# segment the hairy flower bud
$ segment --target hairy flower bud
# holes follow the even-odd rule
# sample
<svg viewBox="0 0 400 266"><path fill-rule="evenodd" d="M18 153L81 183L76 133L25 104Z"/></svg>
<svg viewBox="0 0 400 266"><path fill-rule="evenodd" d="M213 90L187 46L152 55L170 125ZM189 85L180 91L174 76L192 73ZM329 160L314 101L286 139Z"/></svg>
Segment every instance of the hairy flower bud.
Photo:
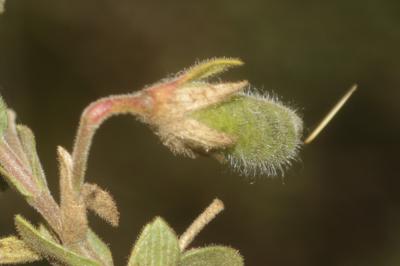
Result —
<svg viewBox="0 0 400 266"><path fill-rule="evenodd" d="M232 97L227 101L210 108L200 110L193 113L192 117L213 128L232 136L236 139L235 144L225 149L215 151L215 156L225 162L230 163L232 167L245 175L265 174L270 175L276 175L289 165L291 160L295 158L299 146L301 142L302 122L293 110L270 98L257 95L249 95L243 93Z"/></svg>
<svg viewBox="0 0 400 266"><path fill-rule="evenodd" d="M172 152L194 158L198 153L211 155L224 162L229 162L234 169L246 175L264 174L275 175L283 170L296 155L301 142L302 126L302 121L294 111L272 99L258 95L250 95L243 92L247 85L247 81L228 83L210 83L204 79L221 72L230 67L242 64L240 60L234 59L215 59L201 63L185 72L176 78L155 85L140 92L143 99L147 97L150 107L143 120L152 126L160 137L163 143L170 148Z"/></svg>

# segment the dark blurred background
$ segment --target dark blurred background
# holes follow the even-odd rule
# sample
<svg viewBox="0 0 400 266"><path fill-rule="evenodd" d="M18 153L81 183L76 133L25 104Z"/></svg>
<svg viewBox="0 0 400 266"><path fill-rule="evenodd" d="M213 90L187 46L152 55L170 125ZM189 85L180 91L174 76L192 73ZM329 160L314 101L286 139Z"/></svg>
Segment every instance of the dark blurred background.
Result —
<svg viewBox="0 0 400 266"><path fill-rule="evenodd" d="M99 97L133 91L189 66L197 60L218 56L241 57L247 65L224 75L227 80L247 79L257 88L276 94L285 102L297 108L304 118L306 133L310 131L351 84L358 82L360 89L342 111L316 141L302 150L299 161L287 172L285 178L256 178L255 182L239 176L209 158L193 160L173 156L146 127L130 117L120 117L107 122L97 134L89 163L88 180L107 188L114 194L122 214L120 227L116 230L93 216L89 217L95 229L111 246L117 266L124 264L141 227L155 216L162 215L180 234L216 196L225 201L227 210L199 235L193 246L217 243L229 245L239 249L246 259L246 265L272 265L289 266L400 265L400 195L399 166L400 104L400 3L396 0L279 1L275 0L257 1L207 0L203 1L67 0L7 0L5 14L0 17L0 92L11 107L18 112L20 122L29 125L36 133L39 152L53 190L58 195L56 146L61 145L71 150L80 113L87 104ZM0 193L0 235L13 234L13 215L20 213L34 221L40 219L15 192Z"/></svg>

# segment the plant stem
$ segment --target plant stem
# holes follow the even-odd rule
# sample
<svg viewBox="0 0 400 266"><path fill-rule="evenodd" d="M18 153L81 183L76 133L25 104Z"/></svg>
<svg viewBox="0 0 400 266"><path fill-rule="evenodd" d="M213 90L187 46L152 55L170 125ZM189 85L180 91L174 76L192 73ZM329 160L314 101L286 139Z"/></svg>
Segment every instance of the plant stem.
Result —
<svg viewBox="0 0 400 266"><path fill-rule="evenodd" d="M120 114L130 114L137 115L143 113L146 108L146 102L141 92L132 94L113 96L100 99L88 106L82 114L80 124L74 146L72 156L73 164L72 179L73 177L72 183L74 190L79 194L84 181L90 147L95 133L98 128L106 120L112 116Z"/></svg>
<svg viewBox="0 0 400 266"><path fill-rule="evenodd" d="M207 207L203 213L199 215L199 216L189 227L182 235L179 240L179 244L181 251L184 251L191 243L198 234L202 231L204 227L212 221L218 214L224 210L224 205L222 201L218 199L215 199L211 204L209 207Z"/></svg>
<svg viewBox="0 0 400 266"><path fill-rule="evenodd" d="M50 193L46 192L42 192L42 193L35 197L27 200L29 204L35 208L44 218L50 226L59 237L62 237L62 228L61 213L60 208Z"/></svg>

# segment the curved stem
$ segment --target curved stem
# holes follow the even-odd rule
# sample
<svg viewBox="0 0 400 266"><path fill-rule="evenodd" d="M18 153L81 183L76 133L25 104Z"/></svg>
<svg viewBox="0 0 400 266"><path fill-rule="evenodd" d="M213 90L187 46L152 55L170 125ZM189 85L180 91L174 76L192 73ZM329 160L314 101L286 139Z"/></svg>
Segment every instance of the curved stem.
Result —
<svg viewBox="0 0 400 266"><path fill-rule="evenodd" d="M73 180L70 181L75 192L79 194L84 181L85 174L87 166L89 152L92 141L96 131L101 125L105 121L112 116L120 114L124 114L143 115L150 103L144 94L139 92L132 94L113 96L100 99L88 106L82 114L78 131L73 150L72 157L73 164L72 177Z"/></svg>

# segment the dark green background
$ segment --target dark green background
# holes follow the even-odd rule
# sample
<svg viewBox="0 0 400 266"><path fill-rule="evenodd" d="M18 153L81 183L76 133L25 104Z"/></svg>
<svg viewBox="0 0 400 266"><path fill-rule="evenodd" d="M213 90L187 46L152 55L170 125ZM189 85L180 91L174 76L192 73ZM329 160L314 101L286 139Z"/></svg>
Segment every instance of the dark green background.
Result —
<svg viewBox="0 0 400 266"><path fill-rule="evenodd" d="M156 215L162 215L180 234L198 213L217 196L225 202L227 210L203 231L193 245L200 246L210 243L227 244L239 249L246 259L246 265L297 266L400 265L400 193L399 168L400 104L400 3L396 0L281 1L275 0L258 1L210 0L201 1L67 0L8 0L6 13L0 17L0 75L1 93L11 107L17 111L21 122L32 127L37 136L38 148L53 190L58 193L56 145L71 149L80 113L86 105L97 98L111 94L132 92L190 65L197 60L218 56L240 57L246 62L245 66L226 74L224 78L232 80L248 79L255 87L278 95L285 102L297 108L304 118L308 133L351 84L358 83L361 89L316 142L302 149L299 160L286 175L283 185L282 179L257 178L256 183L232 173L210 158L192 160L173 156L145 126L128 117L117 118L104 125L96 137L89 164L88 180L107 188L114 194L122 213L120 228L113 229L94 216L90 217L93 226L110 245L118 265L123 265L142 226ZM35 221L39 218L15 192L0 193L0 235L13 233L13 215L21 213Z"/></svg>

